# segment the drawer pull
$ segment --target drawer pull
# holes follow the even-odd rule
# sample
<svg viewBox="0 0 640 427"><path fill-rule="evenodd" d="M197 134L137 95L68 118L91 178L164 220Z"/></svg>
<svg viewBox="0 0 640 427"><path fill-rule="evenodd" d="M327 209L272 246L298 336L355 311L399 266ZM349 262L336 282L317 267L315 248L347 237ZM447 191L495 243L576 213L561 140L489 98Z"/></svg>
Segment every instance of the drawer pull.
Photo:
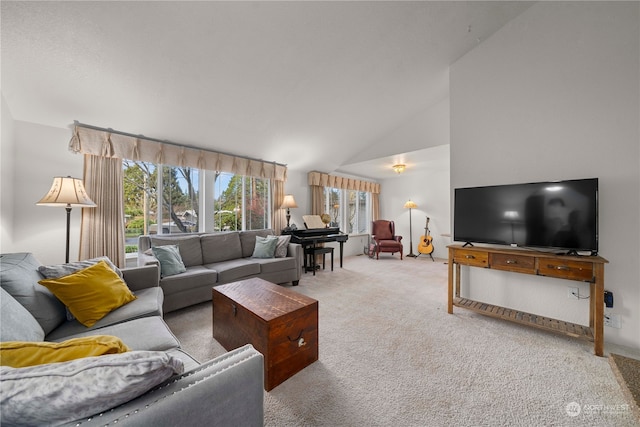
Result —
<svg viewBox="0 0 640 427"><path fill-rule="evenodd" d="M465 258L468 259L475 259L475 256L471 255L466 255Z"/></svg>
<svg viewBox="0 0 640 427"><path fill-rule="evenodd" d="M509 265L517 264L517 260L513 260L509 259L510 260L506 260L506 264L511 264Z"/></svg>
<svg viewBox="0 0 640 427"><path fill-rule="evenodd" d="M567 271L571 270L571 268L567 266L563 265L559 265L554 268L557 270L563 271ZM551 268L553 268L553 266L551 265L548 266Z"/></svg>
<svg viewBox="0 0 640 427"><path fill-rule="evenodd" d="M237 316L237 306L233 304L232 303L232 308L234 317Z"/></svg>
<svg viewBox="0 0 640 427"><path fill-rule="evenodd" d="M306 345L307 343L304 338L305 337L302 337L303 330L301 330L298 336L299 337L297 337L293 339L289 336L287 336L288 339L292 342L298 341L297 342L298 348Z"/></svg>

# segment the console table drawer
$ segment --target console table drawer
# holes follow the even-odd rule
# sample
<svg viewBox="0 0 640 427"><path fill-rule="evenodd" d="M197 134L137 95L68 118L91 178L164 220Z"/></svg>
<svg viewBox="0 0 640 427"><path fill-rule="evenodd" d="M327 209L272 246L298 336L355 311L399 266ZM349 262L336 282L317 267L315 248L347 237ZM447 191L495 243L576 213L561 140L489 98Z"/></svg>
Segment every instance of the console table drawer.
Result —
<svg viewBox="0 0 640 427"><path fill-rule="evenodd" d="M454 263L473 266L484 267L488 267L488 254L485 252L474 251L474 250L459 249L454 252Z"/></svg>
<svg viewBox="0 0 640 427"><path fill-rule="evenodd" d="M589 262L584 262L568 260L562 260L539 258L539 274L541 275L566 279L573 280L579 280L587 282L591 282L594 281L593 264Z"/></svg>
<svg viewBox="0 0 640 427"><path fill-rule="evenodd" d="M518 272L531 274L535 274L535 258L530 256L526 256L510 254L496 253L490 253L490 267L495 269Z"/></svg>

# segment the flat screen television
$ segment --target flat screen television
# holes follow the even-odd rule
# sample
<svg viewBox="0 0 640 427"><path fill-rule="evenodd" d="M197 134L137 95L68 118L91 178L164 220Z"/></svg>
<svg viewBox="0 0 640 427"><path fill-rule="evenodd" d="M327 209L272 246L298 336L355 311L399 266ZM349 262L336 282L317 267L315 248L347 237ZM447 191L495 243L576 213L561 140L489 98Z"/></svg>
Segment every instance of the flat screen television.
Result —
<svg viewBox="0 0 640 427"><path fill-rule="evenodd" d="M456 188L454 196L454 240L459 242L492 244L551 249L572 254L589 251L594 256L598 251L598 178L585 179L462 188Z"/></svg>

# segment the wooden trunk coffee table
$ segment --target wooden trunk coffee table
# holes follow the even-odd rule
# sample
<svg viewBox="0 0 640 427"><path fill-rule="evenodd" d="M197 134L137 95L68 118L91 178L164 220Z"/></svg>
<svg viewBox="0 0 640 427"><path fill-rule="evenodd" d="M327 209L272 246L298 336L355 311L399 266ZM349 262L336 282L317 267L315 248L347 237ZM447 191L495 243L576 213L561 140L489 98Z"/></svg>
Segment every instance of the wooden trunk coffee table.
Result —
<svg viewBox="0 0 640 427"><path fill-rule="evenodd" d="M249 343L264 355L265 390L269 391L318 359L318 301L283 287L258 278L253 278L214 287L212 292L213 308L213 337L228 351Z"/></svg>

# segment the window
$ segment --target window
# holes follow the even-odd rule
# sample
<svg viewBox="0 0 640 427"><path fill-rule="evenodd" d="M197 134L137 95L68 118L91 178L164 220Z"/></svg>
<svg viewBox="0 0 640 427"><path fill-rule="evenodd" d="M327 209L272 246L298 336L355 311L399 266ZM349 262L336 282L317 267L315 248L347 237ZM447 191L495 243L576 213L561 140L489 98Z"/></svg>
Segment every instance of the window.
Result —
<svg viewBox="0 0 640 427"><path fill-rule="evenodd" d="M123 160L126 249L127 253L137 253L137 237L143 234L173 234L206 231L248 230L269 228L271 223L270 210L270 180L266 179L209 171L188 167L175 167L137 161Z"/></svg>
<svg viewBox="0 0 640 427"><path fill-rule="evenodd" d="M325 186L324 199L325 210L331 217L331 226L337 226L343 231L349 234L363 234L368 232L370 221L370 193L362 191L350 190L344 190Z"/></svg>
<svg viewBox="0 0 640 427"><path fill-rule="evenodd" d="M214 202L214 227L215 231L238 230L252 230L270 228L270 181L266 179L236 175L228 173L219 173L215 181Z"/></svg>

